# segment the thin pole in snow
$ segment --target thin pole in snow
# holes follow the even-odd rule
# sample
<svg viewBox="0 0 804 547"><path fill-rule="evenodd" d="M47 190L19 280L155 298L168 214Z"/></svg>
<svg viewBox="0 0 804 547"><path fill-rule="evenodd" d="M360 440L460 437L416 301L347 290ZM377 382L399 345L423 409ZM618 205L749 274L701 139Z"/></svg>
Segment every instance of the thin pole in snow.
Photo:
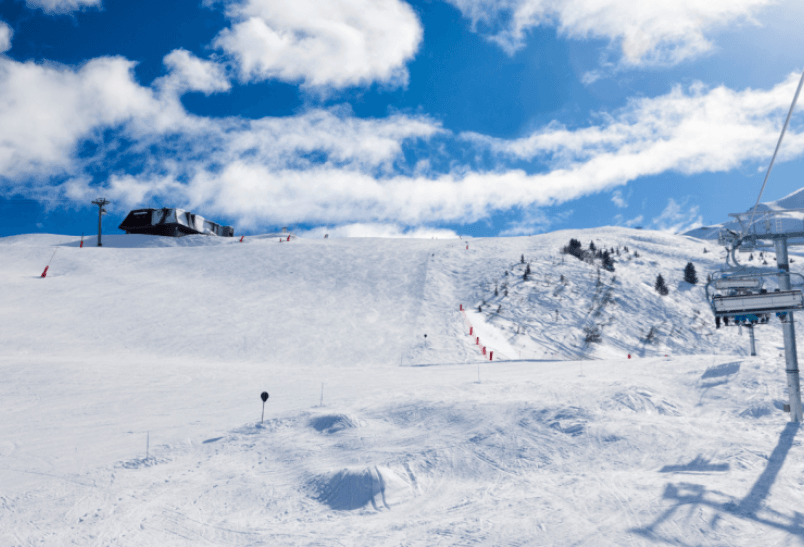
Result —
<svg viewBox="0 0 804 547"><path fill-rule="evenodd" d="M261 423L263 423L264 419L264 412L265 404L269 397L269 396L268 392L262 392L261 395L261 399L263 404L262 406L262 410Z"/></svg>

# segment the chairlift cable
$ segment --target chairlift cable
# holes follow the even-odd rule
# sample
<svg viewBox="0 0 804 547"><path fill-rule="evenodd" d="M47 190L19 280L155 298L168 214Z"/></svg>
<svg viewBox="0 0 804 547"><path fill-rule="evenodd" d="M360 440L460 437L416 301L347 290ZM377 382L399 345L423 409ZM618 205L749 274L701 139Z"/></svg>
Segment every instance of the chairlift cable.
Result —
<svg viewBox="0 0 804 547"><path fill-rule="evenodd" d="M770 174L790 120L795 106L803 85L804 85L804 72L803 72L786 119L782 129L773 155L765 176L761 189L750 218L747 229L750 230L752 225L754 216L762 195L766 186Z"/></svg>

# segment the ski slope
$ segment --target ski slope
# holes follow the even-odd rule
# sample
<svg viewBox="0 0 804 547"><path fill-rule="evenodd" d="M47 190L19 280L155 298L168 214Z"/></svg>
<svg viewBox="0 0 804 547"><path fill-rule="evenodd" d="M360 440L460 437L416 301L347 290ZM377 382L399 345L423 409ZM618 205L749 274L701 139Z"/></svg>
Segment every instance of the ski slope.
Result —
<svg viewBox="0 0 804 547"><path fill-rule="evenodd" d="M279 241L272 238L229 239L202 237L105 236L103 249L70 236L30 235L0 238L0 319L0 545L798 545L804 541L804 523L798 511L804 462L799 435L780 408L787 399L779 322L757 328L759 356L749 357L747 332L715 328L701 288L682 281L683 266L691 259L702 280L723 263L720 249L688 237L615 227L526 237L459 240L348 239ZM612 273L558 252L571 238L622 251ZM671 294L661 298L652 288L656 273L664 275ZM493 362L481 355L475 336L494 354ZM600 332L599 343L584 342L590 327ZM259 393L270 392L262 424ZM39 276L55 251L46 279ZM523 255L532 272L525 281Z"/></svg>

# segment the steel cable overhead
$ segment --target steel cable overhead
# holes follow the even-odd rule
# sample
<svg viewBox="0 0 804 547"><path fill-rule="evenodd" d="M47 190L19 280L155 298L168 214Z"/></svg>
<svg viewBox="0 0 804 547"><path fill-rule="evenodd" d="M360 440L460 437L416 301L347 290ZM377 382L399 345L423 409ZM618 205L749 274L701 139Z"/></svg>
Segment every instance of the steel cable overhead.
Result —
<svg viewBox="0 0 804 547"><path fill-rule="evenodd" d="M751 214L747 229L750 230L752 225L754 216L762 195L766 186L770 174L787 128L804 82L804 72L803 72L793 99L773 155L767 171L757 200Z"/></svg>

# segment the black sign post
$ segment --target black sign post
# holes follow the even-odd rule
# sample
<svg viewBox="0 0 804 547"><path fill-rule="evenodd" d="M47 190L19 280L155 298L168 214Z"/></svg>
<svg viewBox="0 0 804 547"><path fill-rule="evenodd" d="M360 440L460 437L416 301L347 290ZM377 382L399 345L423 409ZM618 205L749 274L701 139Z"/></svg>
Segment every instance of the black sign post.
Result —
<svg viewBox="0 0 804 547"><path fill-rule="evenodd" d="M265 391L261 393L261 398L263 403L262 412L261 423L263 423L264 417L264 412L265 404L269 397L269 393Z"/></svg>

